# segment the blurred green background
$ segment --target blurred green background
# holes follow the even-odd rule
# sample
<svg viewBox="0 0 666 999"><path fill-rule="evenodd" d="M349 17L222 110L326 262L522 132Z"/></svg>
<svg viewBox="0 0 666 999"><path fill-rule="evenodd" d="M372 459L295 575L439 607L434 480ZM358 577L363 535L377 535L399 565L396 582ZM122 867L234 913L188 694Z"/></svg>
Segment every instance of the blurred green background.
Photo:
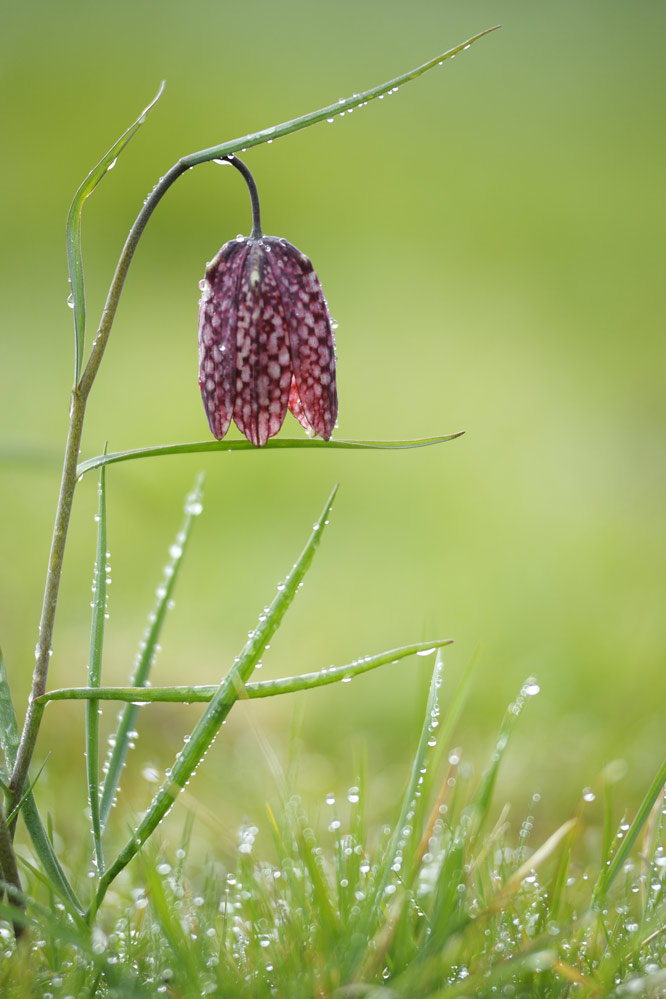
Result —
<svg viewBox="0 0 666 999"><path fill-rule="evenodd" d="M499 21L503 29L383 102L252 151L246 157L260 187L265 231L288 238L313 258L338 327L339 437L406 438L465 430L465 437L437 448L401 453L298 452L176 457L114 467L108 474L113 575L105 667L107 683L126 682L185 495L199 469L206 470L206 511L196 526L153 682L214 682L225 670L301 547L334 481L342 483L331 527L303 590L265 660L264 677L306 671L424 638L451 637L444 699L478 645L480 673L457 738L471 762L482 767L505 707L531 673L543 690L525 713L498 792L519 806L539 789L545 819L563 819L611 758L624 758L629 767L618 798L632 807L664 754L664 493L664 308L666 8L661 2L364 2L120 2L4 5L1 45L1 121L2 481L0 635L18 706L27 695L65 431L73 360L64 242L66 211L78 183L166 79L162 102L84 209L84 241L90 332L94 330L123 238L152 184L181 155L295 116L392 77ZM83 453L206 438L208 433L197 385L196 314L203 267L225 240L250 229L249 203L241 178L211 163L186 174L158 208L137 253L88 415ZM214 838L272 799L275 765L285 765L295 717L302 762L296 787L314 803L354 782L361 757L367 758L371 815L390 817L414 747L430 660L415 659L335 688L240 707L197 775L190 794L210 810ZM56 630L51 685L84 683L97 484L91 476L77 494ZM84 808L82 707L50 707L36 756L51 754L41 790L78 824ZM133 763L167 767L198 711L170 706L146 709ZM127 796L132 809L145 808L151 789L139 778ZM302 433L290 416L283 435Z"/></svg>

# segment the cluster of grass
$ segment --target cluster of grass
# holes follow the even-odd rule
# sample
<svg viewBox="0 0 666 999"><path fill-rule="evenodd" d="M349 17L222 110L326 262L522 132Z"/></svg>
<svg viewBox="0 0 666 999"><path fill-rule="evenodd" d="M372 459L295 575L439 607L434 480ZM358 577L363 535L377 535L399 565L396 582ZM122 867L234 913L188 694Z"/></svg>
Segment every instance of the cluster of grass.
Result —
<svg viewBox="0 0 666 999"><path fill-rule="evenodd" d="M439 716L440 660L438 656L412 774L393 827L369 831L365 825L363 781L347 790L340 807L332 793L324 799L324 821L311 822L297 795L284 788L281 810L260 820L274 837L274 860L262 861L256 854L257 825L241 827L235 856L213 856L201 866L189 851L193 819L188 818L180 845L162 852L146 847L137 866L115 884L94 926L85 925L56 895L42 874L28 864L27 932L16 943L9 921L0 925L4 946L0 969L0 993L7 999L73 997L215 996L224 997L417 997L510 996L549 997L662 996L666 994L666 907L663 896L666 855L662 844L665 809L660 791L661 773L634 823L613 824L610 795L606 796L605 823L596 857L585 861L586 804L543 842L533 842L534 814L526 816L517 831L508 820L508 805L497 813L491 799L497 773L524 700L539 689L530 679L507 712L490 763L478 781L455 748L442 760L464 697L465 683ZM1 913L8 919L17 915L5 905Z"/></svg>

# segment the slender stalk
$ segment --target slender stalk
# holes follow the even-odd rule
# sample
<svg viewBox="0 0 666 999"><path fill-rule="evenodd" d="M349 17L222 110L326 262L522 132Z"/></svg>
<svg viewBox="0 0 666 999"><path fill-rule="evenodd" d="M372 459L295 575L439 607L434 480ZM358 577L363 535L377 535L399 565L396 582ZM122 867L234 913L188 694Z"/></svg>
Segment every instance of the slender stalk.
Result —
<svg viewBox="0 0 666 999"><path fill-rule="evenodd" d="M260 216L260 203L257 188L252 174L246 164L236 156L231 154L220 161L229 163L237 169L242 175L247 185L251 200L252 214L252 230L249 238L259 240L263 235Z"/></svg>
<svg viewBox="0 0 666 999"><path fill-rule="evenodd" d="M98 529L96 560L94 574L93 603L88 670L88 687L93 688L100 687L101 675L105 617L107 600L107 539L105 469L100 472L99 486ZM99 702L92 698L86 705L86 758L89 804L97 870L101 874L104 870L104 858L101 838L99 772Z"/></svg>
<svg viewBox="0 0 666 999"><path fill-rule="evenodd" d="M35 746L43 709L35 700L45 692L52 644L52 637L67 534L76 483L76 469L84 418L86 400L76 388L72 394L70 421L64 457L62 477L47 572L31 694L10 784L11 795L9 807L11 812L21 798ZM11 824L10 830L13 837L16 825L16 816Z"/></svg>
<svg viewBox="0 0 666 999"><path fill-rule="evenodd" d="M2 801L0 797L0 869L3 880L8 884L15 887L20 898L21 884L9 829L6 822ZM23 930L23 926L15 921L13 926L16 939L20 936ZM18 908L22 908L21 904L10 897L10 903Z"/></svg>

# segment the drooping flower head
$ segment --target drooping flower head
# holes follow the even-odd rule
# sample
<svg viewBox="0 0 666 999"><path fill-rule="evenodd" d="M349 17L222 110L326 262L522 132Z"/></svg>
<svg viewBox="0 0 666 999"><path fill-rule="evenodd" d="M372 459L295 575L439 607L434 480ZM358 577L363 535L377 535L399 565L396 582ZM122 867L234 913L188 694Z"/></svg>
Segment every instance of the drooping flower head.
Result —
<svg viewBox="0 0 666 999"><path fill-rule="evenodd" d="M251 235L226 242L206 269L199 312L199 382L210 429L217 440L225 436L232 418L239 429L255 446L262 446L280 430L288 408L309 432L330 440L337 415L334 336L328 309L317 275L309 259L285 239L262 236L256 187L247 166L234 157L229 160L244 175L252 197L253 227Z"/></svg>

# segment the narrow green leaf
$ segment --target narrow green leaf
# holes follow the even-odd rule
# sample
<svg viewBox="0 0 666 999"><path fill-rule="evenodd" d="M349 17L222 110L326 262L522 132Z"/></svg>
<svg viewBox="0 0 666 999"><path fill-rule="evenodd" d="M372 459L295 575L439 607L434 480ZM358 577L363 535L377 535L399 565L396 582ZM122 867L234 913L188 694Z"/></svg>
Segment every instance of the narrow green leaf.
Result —
<svg viewBox="0 0 666 999"><path fill-rule="evenodd" d="M28 781L21 797L7 817L7 822L12 823L22 808L29 795L33 793L35 787L46 765L46 760L44 760L34 779Z"/></svg>
<svg viewBox="0 0 666 999"><path fill-rule="evenodd" d="M194 995L201 995L201 990L197 963L189 940L173 906L173 899L167 899L162 880L156 870L154 865L147 861L143 864L153 917L158 923L166 940L177 958L180 967L186 971Z"/></svg>
<svg viewBox="0 0 666 999"><path fill-rule="evenodd" d="M478 790L470 808L471 819L468 839L469 843L476 839L488 815L492 796L499 768L511 736L528 697L533 696L539 689L533 678L529 678L523 685L517 698L509 707L504 717L490 763L483 776Z"/></svg>
<svg viewBox="0 0 666 999"><path fill-rule="evenodd" d="M53 889L74 913L82 913L83 909L66 876L56 856L45 830L33 795L31 791L21 805L21 815L37 855L52 884ZM9 689L3 657L0 650L0 741L8 770L13 771L20 739L18 727Z"/></svg>
<svg viewBox="0 0 666 999"><path fill-rule="evenodd" d="M88 688L100 687L103 650L105 618L107 602L107 562L109 555L107 548L106 487L105 479L106 468L101 466L98 489L99 501L97 519L97 543L94 575L88 674ZM89 805L97 871L101 874L105 870L101 837L99 779L99 701L91 698L86 705L86 761Z"/></svg>
<svg viewBox="0 0 666 999"><path fill-rule="evenodd" d="M52 843L47 834L36 805L34 795L30 792L21 808L21 817L30 836L33 847L48 879L50 887L66 905L72 914L80 917L83 912L83 908L63 870L53 848Z"/></svg>
<svg viewBox="0 0 666 999"><path fill-rule="evenodd" d="M384 83L323 108L278 125L197 152L184 157L182 161L189 167L217 158L221 158L253 146L275 139L365 105L374 100L394 92L401 86L419 77L459 53L468 49L472 44L500 27L496 25L473 36L451 49L437 56L420 66Z"/></svg>
<svg viewBox="0 0 666 999"><path fill-rule="evenodd" d="M84 277L81 244L81 221L84 202L104 176L115 164L115 160L144 122L149 111L155 106L161 95L164 87L163 82L156 96L136 120L120 137L90 172L77 191L70 207L67 220L66 233L67 254L71 291L70 303L74 313L75 337L75 384L78 383L82 367L86 322Z"/></svg>
<svg viewBox="0 0 666 999"><path fill-rule="evenodd" d="M77 476L81 476L87 472L104 465L135 459L177 454L242 451L266 451L275 449L310 448L318 449L397 450L418 448L449 441L461 436L464 431L448 435L410 440L378 441L324 440L307 438L274 438L269 440L263 448L257 448L246 439L214 440L158 446L111 453L97 456L80 463L77 468Z"/></svg>
<svg viewBox="0 0 666 999"><path fill-rule="evenodd" d="M477 649L467 663L455 692L440 723L437 734L437 746L434 752L432 761L425 776L423 788L423 799L427 801L431 794L434 782L440 778L439 773L442 762L451 749L451 740L457 724L467 702L478 667L480 660L479 650Z"/></svg>
<svg viewBox="0 0 666 999"><path fill-rule="evenodd" d="M310 673L268 681L248 682L245 686L245 692L248 698L253 699L306 690L338 682L345 682L353 677L384 665L396 662L408 656L426 654L430 651L452 643L451 639L417 643L388 651L378 655L365 657L343 666L334 666ZM144 688L136 687L66 688L51 691L39 697L39 703L60 700L86 700L94 697L103 700L111 700L141 704L160 702L191 703L211 701L219 685L182 686Z"/></svg>
<svg viewBox="0 0 666 999"><path fill-rule="evenodd" d="M328 520L337 490L336 485L302 553L283 583L278 586L278 591L266 614L262 614L257 626L251 633L245 646L196 725L187 742L178 754L166 780L159 789L144 816L128 842L100 880L95 905L99 906L109 885L117 875L130 861L153 832L172 806L177 796L192 775L215 738L223 722L238 698L245 695L244 687L272 636L278 628L298 589L311 563Z"/></svg>
<svg viewBox="0 0 666 999"><path fill-rule="evenodd" d="M647 820L654 804L666 783L666 758L662 763L645 796L634 819L611 860L602 871L595 888L593 899L594 903L600 903L607 893L613 881L623 866L640 831Z"/></svg>
<svg viewBox="0 0 666 999"><path fill-rule="evenodd" d="M11 773L17 755L20 738L16 717L8 681L2 650L0 648L0 743L4 757L6 769Z"/></svg>
<svg viewBox="0 0 666 999"><path fill-rule="evenodd" d="M202 510L202 478L200 475L186 500L184 521L170 549L170 558L164 570L163 579L157 591L157 601L149 620L149 625L141 645L135 671L131 681L134 688L144 687L148 680L155 657L163 625L172 602L173 592L194 520ZM128 704L120 717L118 728L112 740L112 750L108 760L100 804L100 824L104 830L120 781L121 775L136 725L140 705L135 701Z"/></svg>
<svg viewBox="0 0 666 999"><path fill-rule="evenodd" d="M421 733L408 784L402 799L400 813L372 880L358 927L359 941L364 941L359 950L349 955L350 965L349 972L364 977L375 964L378 939L386 923L382 915L384 905L395 898L387 894L387 890L395 892L397 886L389 884L394 874L398 882L402 882L405 870L412 870L414 852L419 842L413 819L428 757L434 744L434 734L438 725L439 707L438 691L440 686L443 666L442 654L439 649L434 664ZM376 946L368 948L367 940L373 940ZM401 903L394 901L396 907ZM392 915L397 918L397 912Z"/></svg>

